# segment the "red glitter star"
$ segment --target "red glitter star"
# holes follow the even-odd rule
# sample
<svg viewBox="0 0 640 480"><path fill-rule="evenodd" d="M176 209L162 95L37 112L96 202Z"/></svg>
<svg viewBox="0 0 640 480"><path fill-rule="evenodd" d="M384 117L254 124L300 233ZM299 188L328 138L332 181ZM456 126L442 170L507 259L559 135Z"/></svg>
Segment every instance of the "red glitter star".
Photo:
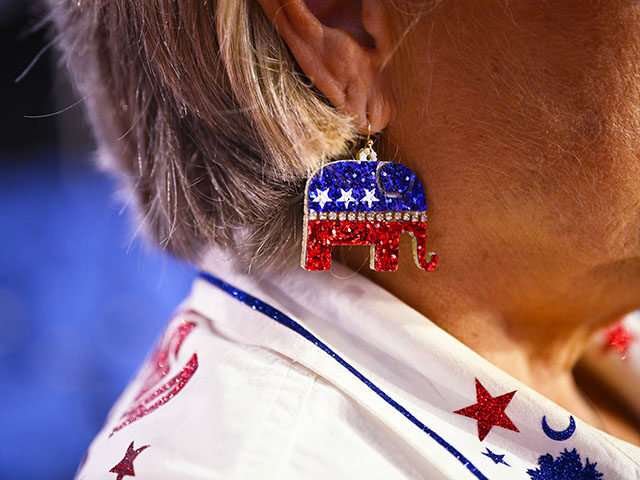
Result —
<svg viewBox="0 0 640 480"><path fill-rule="evenodd" d="M633 336L620 320L619 322L605 330L606 340L605 347L614 350L624 361L628 356L630 344L635 340Z"/></svg>
<svg viewBox="0 0 640 480"><path fill-rule="evenodd" d="M133 463L136 457L144 450L150 446L148 445L143 446L137 449L134 449L134 442L132 441L129 446L125 454L123 459L119 463L109 470L109 472L117 474L117 480L122 480L124 476L135 476L134 468Z"/></svg>
<svg viewBox="0 0 640 480"><path fill-rule="evenodd" d="M517 391L513 391L497 397L492 397L479 381L475 378L477 402L478 403L453 412L465 416L478 420L478 435L481 442L486 437L493 426L497 426L514 431L519 432L517 428L505 413L505 409Z"/></svg>

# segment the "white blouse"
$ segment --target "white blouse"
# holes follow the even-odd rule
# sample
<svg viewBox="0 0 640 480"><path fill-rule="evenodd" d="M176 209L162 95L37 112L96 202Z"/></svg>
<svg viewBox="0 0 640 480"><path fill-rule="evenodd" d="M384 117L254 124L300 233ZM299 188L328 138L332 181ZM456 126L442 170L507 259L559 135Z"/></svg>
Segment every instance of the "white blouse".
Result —
<svg viewBox="0 0 640 480"><path fill-rule="evenodd" d="M373 283L337 264L330 273L297 271L283 276L260 278L237 273L220 253L212 253L202 267L204 273L167 327L154 352L111 411L106 424L92 444L76 478L80 480L120 480L132 477L142 480L251 479L476 479L541 480L640 479L640 449L590 426L488 362L432 322ZM587 360L599 374L606 375L640 416L640 344L640 318L633 314L625 319L627 330L610 330L595 342Z"/></svg>

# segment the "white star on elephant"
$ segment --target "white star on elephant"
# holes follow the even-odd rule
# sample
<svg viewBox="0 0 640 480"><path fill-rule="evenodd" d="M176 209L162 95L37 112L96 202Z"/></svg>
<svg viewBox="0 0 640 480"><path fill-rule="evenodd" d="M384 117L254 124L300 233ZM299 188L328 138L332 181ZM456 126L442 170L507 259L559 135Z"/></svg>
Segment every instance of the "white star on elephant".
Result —
<svg viewBox="0 0 640 480"><path fill-rule="evenodd" d="M316 202L320 204L320 208L324 208L325 203L333 202L329 196L329 188L328 188L324 190L317 189L315 193L312 193L313 198L312 196L314 202Z"/></svg>
<svg viewBox="0 0 640 480"><path fill-rule="evenodd" d="M350 189L346 191L340 188L341 192L341 197L336 201L341 202L343 202L347 208L349 207L349 203L353 202L354 203L356 202L355 198L352 195L352 189Z"/></svg>
<svg viewBox="0 0 640 480"><path fill-rule="evenodd" d="M375 197L375 189L364 189L365 191L365 195L361 200L361 202L366 203L368 203L368 207L371 208L373 203L379 201L379 199Z"/></svg>

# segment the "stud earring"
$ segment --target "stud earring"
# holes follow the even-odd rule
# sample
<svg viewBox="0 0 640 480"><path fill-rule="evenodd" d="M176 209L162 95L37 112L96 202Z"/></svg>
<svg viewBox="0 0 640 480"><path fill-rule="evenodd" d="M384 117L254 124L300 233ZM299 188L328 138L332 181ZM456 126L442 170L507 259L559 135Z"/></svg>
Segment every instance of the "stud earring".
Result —
<svg viewBox="0 0 640 480"><path fill-rule="evenodd" d="M422 183L410 169L398 163L377 160L368 123L368 133L363 147L358 152L354 160L335 161L321 167L312 174L306 183L304 207L304 226L301 263L303 268L312 271L330 270L331 250L334 245L370 245L370 268L377 271L393 271L398 269L399 241L401 233L408 232L412 235L414 262L425 271L434 271L439 257L433 252L427 253L426 247L427 205Z"/></svg>

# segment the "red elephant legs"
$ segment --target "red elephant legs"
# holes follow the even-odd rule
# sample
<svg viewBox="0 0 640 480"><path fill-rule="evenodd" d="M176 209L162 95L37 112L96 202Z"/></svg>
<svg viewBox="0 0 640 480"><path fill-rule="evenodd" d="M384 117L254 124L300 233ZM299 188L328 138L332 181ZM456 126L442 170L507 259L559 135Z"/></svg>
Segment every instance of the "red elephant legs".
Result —
<svg viewBox="0 0 640 480"><path fill-rule="evenodd" d="M393 271L398 269L399 243L400 235L405 232L413 233L414 245L414 257L417 265L428 272L435 269L437 262L437 256L430 253L428 258L425 245L426 241L426 222L390 221L346 221L312 220L308 222L306 234L305 250L303 254L303 267L308 270L329 270L331 263L331 250L334 245L368 245L372 246L371 268L377 271Z"/></svg>

